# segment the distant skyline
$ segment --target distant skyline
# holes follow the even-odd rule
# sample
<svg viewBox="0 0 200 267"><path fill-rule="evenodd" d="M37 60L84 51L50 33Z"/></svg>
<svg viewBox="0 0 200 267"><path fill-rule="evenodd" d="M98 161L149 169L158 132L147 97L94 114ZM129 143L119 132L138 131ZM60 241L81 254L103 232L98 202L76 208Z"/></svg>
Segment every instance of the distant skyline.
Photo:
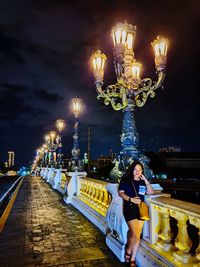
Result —
<svg viewBox="0 0 200 267"><path fill-rule="evenodd" d="M114 71L112 51L113 46L110 34L112 26L118 22L126 20L130 23L137 26L137 33L134 50L136 57L143 65L142 77L152 77L156 78L153 53L151 43L159 33L169 39L167 74L164 84L164 89L158 89L155 98L149 99L143 108L137 108L135 116L136 123L140 138L140 148L149 151L157 151L163 147L173 146L181 147L182 151L200 151L199 99L200 95L198 81L199 37L197 33L200 15L200 4L198 0L184 1L178 0L148 1L92 1L75 1L31 0L9 0L0 2L0 116L1 120L0 129L0 161L6 161L8 150L15 151L16 164L20 166L28 164L34 158L36 149L41 146L44 141L43 137L50 130L55 129L55 120L60 117L66 120L67 126L63 136L64 153L69 157L72 149L73 121L73 115L70 110L69 105L71 98L78 96L84 100L84 110L80 117L80 147L82 154L87 151L87 130L91 127L91 154L93 159L102 154L107 154L110 148L118 154L120 150L120 138L123 115L121 111L116 112L96 99L93 76L89 61L91 55L95 50L99 49L107 55L104 86L115 83L116 79Z"/></svg>

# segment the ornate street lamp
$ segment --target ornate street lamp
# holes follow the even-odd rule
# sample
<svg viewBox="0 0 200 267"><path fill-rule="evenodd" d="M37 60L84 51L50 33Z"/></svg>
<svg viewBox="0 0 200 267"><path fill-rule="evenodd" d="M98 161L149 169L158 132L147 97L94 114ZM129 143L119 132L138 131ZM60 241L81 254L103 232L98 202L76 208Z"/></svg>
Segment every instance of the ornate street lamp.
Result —
<svg viewBox="0 0 200 267"><path fill-rule="evenodd" d="M65 121L62 119L57 119L56 122L56 127L58 130L58 140L57 155L57 163L58 167L60 167L61 169L63 162L63 158L62 143L62 132L64 129L66 125Z"/></svg>
<svg viewBox="0 0 200 267"><path fill-rule="evenodd" d="M50 135L48 134L47 133L44 137L46 146L45 153L45 158L44 163L45 161L45 167L49 167L50 163L50 147L49 149L50 141Z"/></svg>
<svg viewBox="0 0 200 267"><path fill-rule="evenodd" d="M75 117L74 131L73 140L74 140L73 144L72 155L72 169L74 170L78 170L79 168L79 158L80 152L78 140L78 123L79 125L78 119L80 115L82 110L83 102L81 98L77 97L76 97L71 100L72 110L73 113Z"/></svg>
<svg viewBox="0 0 200 267"><path fill-rule="evenodd" d="M43 156L43 150L40 148L36 150L36 154L37 164L40 165L41 168L43 164L42 160Z"/></svg>
<svg viewBox="0 0 200 267"><path fill-rule="evenodd" d="M57 135L55 131L50 131L49 134L45 135L45 137L44 138L47 146L48 152L48 156L46 158L47 161L49 166L52 167L56 164L56 154L57 144L56 139Z"/></svg>
<svg viewBox="0 0 200 267"><path fill-rule="evenodd" d="M42 163L43 167L46 167L47 163L46 165L46 159L48 155L48 150L47 145L48 144L44 143L41 148L43 152L43 156L42 160L43 164Z"/></svg>
<svg viewBox="0 0 200 267"><path fill-rule="evenodd" d="M123 122L121 140L121 150L119 159L120 161L120 167L123 173L133 160L138 160L143 163L145 170L145 174L150 177L152 176L152 171L148 168L149 159L140 152L138 148L139 137L136 126L134 116L134 111L136 106L140 107L144 106L149 96L153 98L155 95L155 90L161 87L165 77L165 73L167 58L166 56L167 52L167 40L159 35L157 38L152 44L154 50L156 71L158 78L156 82L149 78L141 78L141 71L142 65L136 61L135 55L133 50L136 33L136 26L129 24L125 21L124 23L120 23L113 27L111 33L114 45L113 51L115 72L116 72L117 80L116 84L110 85L105 89L103 89L104 65L105 67L106 56L99 50L92 55L91 60L97 93L97 99L103 99L105 105L111 105L115 111L123 110Z"/></svg>
<svg viewBox="0 0 200 267"><path fill-rule="evenodd" d="M51 158L50 156L51 164L50 162L51 166L55 167L56 163L56 156L57 142L56 137L57 139L57 133L54 131L50 131L49 136L50 134L50 144Z"/></svg>

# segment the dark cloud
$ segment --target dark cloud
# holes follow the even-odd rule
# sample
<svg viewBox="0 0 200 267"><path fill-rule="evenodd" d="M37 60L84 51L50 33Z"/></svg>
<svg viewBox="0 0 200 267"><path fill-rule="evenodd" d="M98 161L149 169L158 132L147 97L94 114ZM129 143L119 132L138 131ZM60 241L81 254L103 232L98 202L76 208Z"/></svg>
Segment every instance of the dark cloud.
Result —
<svg viewBox="0 0 200 267"><path fill-rule="evenodd" d="M14 37L8 36L2 32L4 30L5 32L5 29L0 29L0 41L1 39L0 48L0 53L1 51L0 57L0 61L2 62L9 61L13 62L17 64L25 64L25 61L21 55L20 55L19 51L21 44L21 43L18 39Z"/></svg>
<svg viewBox="0 0 200 267"><path fill-rule="evenodd" d="M54 103L59 101L63 99L63 97L61 97L57 94L53 94L46 91L47 90L41 89L43 90L36 90L35 93L36 97L41 98L41 99L51 103Z"/></svg>
<svg viewBox="0 0 200 267"><path fill-rule="evenodd" d="M23 89L25 88L18 86L20 85L13 85L7 84L5 83L3 87L6 89L2 91L0 97L0 108L1 106L0 115L1 119L5 119L5 120L9 119L10 121L14 122L21 113L29 113L31 110L29 106L25 104L23 98L18 95L25 90Z"/></svg>

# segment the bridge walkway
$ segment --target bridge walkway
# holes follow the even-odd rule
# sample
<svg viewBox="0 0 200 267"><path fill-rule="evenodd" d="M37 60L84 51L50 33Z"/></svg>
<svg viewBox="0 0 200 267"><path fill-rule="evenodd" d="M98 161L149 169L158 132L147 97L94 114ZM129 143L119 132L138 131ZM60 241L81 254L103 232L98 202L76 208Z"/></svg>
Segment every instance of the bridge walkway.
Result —
<svg viewBox="0 0 200 267"><path fill-rule="evenodd" d="M25 177L3 231L0 236L0 267L41 267L45 266L58 267L117 267L126 266L126 264L120 262L105 244L105 236L77 210L72 206L63 202L61 194L53 190L42 178L34 176L27 176Z"/></svg>

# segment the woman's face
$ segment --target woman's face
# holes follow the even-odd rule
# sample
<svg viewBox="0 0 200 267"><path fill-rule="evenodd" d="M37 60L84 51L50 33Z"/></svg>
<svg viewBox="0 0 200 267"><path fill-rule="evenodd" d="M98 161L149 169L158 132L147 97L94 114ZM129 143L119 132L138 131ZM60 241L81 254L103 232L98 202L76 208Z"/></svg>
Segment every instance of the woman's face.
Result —
<svg viewBox="0 0 200 267"><path fill-rule="evenodd" d="M134 169L133 172L133 176L136 178L138 178L142 175L143 171L142 166L139 164L137 164Z"/></svg>

